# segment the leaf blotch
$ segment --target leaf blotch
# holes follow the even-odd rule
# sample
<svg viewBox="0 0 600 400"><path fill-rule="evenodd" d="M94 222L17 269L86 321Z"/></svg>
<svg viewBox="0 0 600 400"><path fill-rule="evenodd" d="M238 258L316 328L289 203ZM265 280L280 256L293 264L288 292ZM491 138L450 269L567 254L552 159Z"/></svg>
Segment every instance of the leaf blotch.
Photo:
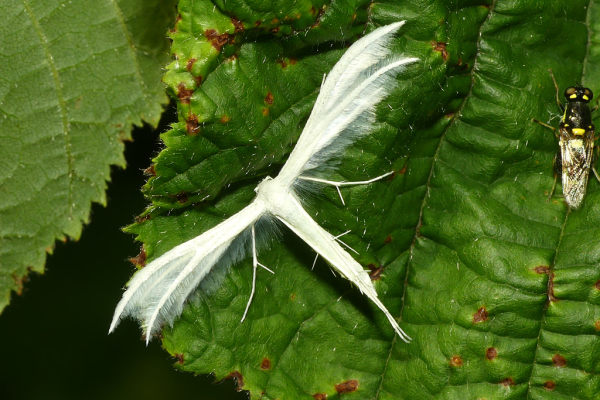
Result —
<svg viewBox="0 0 600 400"><path fill-rule="evenodd" d="M431 44L434 50L440 52L443 60L447 62L449 58L449 54L446 48L447 43L443 42L439 42L433 41Z"/></svg>
<svg viewBox="0 0 600 400"><path fill-rule="evenodd" d="M220 120L221 125L222 124L224 124L228 123L231 119L232 118L226 115L223 115Z"/></svg>
<svg viewBox="0 0 600 400"><path fill-rule="evenodd" d="M515 384L514 380L510 377L508 377L499 382L502 385L506 387L512 386L516 385Z"/></svg>
<svg viewBox="0 0 600 400"><path fill-rule="evenodd" d="M595 325L595 329L596 331L600 331L600 320L596 320Z"/></svg>
<svg viewBox="0 0 600 400"><path fill-rule="evenodd" d="M460 367L463 365L463 361L461 357L457 355L454 355L450 360L450 366L455 367Z"/></svg>
<svg viewBox="0 0 600 400"><path fill-rule="evenodd" d="M338 394L350 393L355 391L359 388L359 384L357 380L349 380L335 385L335 390L336 390Z"/></svg>
<svg viewBox="0 0 600 400"><path fill-rule="evenodd" d="M566 359L562 356L558 354L557 354L553 356L552 361L555 367L565 367L567 364Z"/></svg>
<svg viewBox="0 0 600 400"><path fill-rule="evenodd" d="M177 96L179 100L182 104L189 104L190 102L191 96L193 95L194 91L194 90L186 88L184 83L178 83L180 84L176 87L178 91Z"/></svg>
<svg viewBox="0 0 600 400"><path fill-rule="evenodd" d="M559 300L555 297L554 292L554 280L555 274L550 272L549 271L548 292L547 290L548 301L551 302L556 302Z"/></svg>
<svg viewBox="0 0 600 400"><path fill-rule="evenodd" d="M175 197L178 203L183 204L187 203L189 199L188 196L189 195L185 192L181 192L177 194L176 193Z"/></svg>
<svg viewBox="0 0 600 400"><path fill-rule="evenodd" d="M196 115L191 115L187 121L186 122L186 130L189 135L196 135L199 129L199 124L198 119Z"/></svg>
<svg viewBox="0 0 600 400"><path fill-rule="evenodd" d="M392 236L390 235L389 235L385 238L384 243L386 243L387 244L392 242L393 240Z"/></svg>
<svg viewBox="0 0 600 400"><path fill-rule="evenodd" d="M484 306L477 310L478 311L473 314L473 323L478 323L486 321L488 318L488 313Z"/></svg>
<svg viewBox="0 0 600 400"><path fill-rule="evenodd" d="M22 295L23 291L24 284L27 280L27 275L20 277L15 273L14 275L13 273L13 279L15 283L16 288L14 290L17 295ZM32 268L28 268L29 271Z"/></svg>
<svg viewBox="0 0 600 400"><path fill-rule="evenodd" d="M144 170L143 173L148 176L156 176L155 166L153 163L152 165Z"/></svg>
<svg viewBox="0 0 600 400"><path fill-rule="evenodd" d="M266 117L267 116L269 115L269 109L267 108L263 108L262 111L262 115Z"/></svg>
<svg viewBox="0 0 600 400"><path fill-rule="evenodd" d="M136 257L132 258L128 260L137 267L144 267L146 264L146 260L147 256L144 248L142 245L140 252Z"/></svg>
<svg viewBox="0 0 600 400"><path fill-rule="evenodd" d="M270 359L269 359L265 357L262 361L261 364L260 368L263 370L269 370L271 367L271 363Z"/></svg>
<svg viewBox="0 0 600 400"><path fill-rule="evenodd" d="M600 280L596 282L594 286L596 288L594 289L600 290Z"/></svg>
<svg viewBox="0 0 600 400"><path fill-rule="evenodd" d="M238 392L242 390L244 385L244 382L242 374L238 371L233 371L222 380L233 379L235 379L236 383L236 389Z"/></svg>
<svg viewBox="0 0 600 400"><path fill-rule="evenodd" d="M283 69L287 68L287 64L286 60L282 59L281 59L277 61L277 65L278 63Z"/></svg>
<svg viewBox="0 0 600 400"><path fill-rule="evenodd" d="M204 36L210 41L212 42L212 46L218 51L220 52L222 48L225 44L233 42L233 36L227 33L220 34L219 35L215 29L209 29L204 32Z"/></svg>
<svg viewBox="0 0 600 400"><path fill-rule="evenodd" d="M186 69L191 72L192 69L195 62L196 62L196 58L190 58L186 64Z"/></svg>
<svg viewBox="0 0 600 400"><path fill-rule="evenodd" d="M175 355L178 364L183 365L184 363L184 355L180 353L179 353L175 354Z"/></svg>
<svg viewBox="0 0 600 400"><path fill-rule="evenodd" d="M231 19L231 21L234 27L234 32L236 33L244 31L244 27L242 22L238 19L236 17L232 16Z"/></svg>
<svg viewBox="0 0 600 400"><path fill-rule="evenodd" d="M549 270L549 268L550 267L541 265L536 267L535 266L534 271L538 274L547 274Z"/></svg>
<svg viewBox="0 0 600 400"><path fill-rule="evenodd" d="M496 358L497 356L497 351L495 348L491 347L486 349L486 358L490 360L492 360Z"/></svg>
<svg viewBox="0 0 600 400"><path fill-rule="evenodd" d="M327 394L321 393L317 393L312 395L315 400L326 400L327 398Z"/></svg>
<svg viewBox="0 0 600 400"><path fill-rule="evenodd" d="M271 92L268 92L264 100L266 104L271 105L273 104L273 96Z"/></svg>
<svg viewBox="0 0 600 400"><path fill-rule="evenodd" d="M556 385L556 383L552 381L546 381L543 386L544 386L545 389L551 391L555 389Z"/></svg>
<svg viewBox="0 0 600 400"><path fill-rule="evenodd" d="M380 279L383 270L383 266L377 266L374 264L370 264L366 267L368 267L370 271L369 274L370 278L372 281L376 281Z"/></svg>

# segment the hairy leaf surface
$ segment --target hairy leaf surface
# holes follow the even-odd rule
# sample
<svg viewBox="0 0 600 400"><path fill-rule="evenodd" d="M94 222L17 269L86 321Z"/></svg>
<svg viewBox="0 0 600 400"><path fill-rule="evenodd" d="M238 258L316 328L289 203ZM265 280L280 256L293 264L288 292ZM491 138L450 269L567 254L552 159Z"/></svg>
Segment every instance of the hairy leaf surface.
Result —
<svg viewBox="0 0 600 400"><path fill-rule="evenodd" d="M164 79L177 99L180 122L162 137L167 146L157 158L145 191L154 204L130 230L139 236L150 259L208 229L247 205L254 195L253 188L267 173L273 176L284 163L309 114L323 77L354 39L378 26L401 20L407 21L395 43L397 54L419 57L421 64L400 75L398 88L380 104L375 132L348 149L333 179L363 180L392 169L396 172L390 180L343 190L346 206L342 205L334 188L306 201L317 221L334 235L350 230L343 240L358 251L357 260L370 270L381 298L413 340L409 345L397 339L382 313L320 261L312 271L313 251L284 229L283 239L259 254L259 260L277 273L259 272L255 298L245 323L239 322L251 290L251 260L233 266L216 287L193 298L173 328L163 329L163 342L182 370L215 374L217 379L232 377L256 399L323 399L343 394L344 399L497 399L597 398L600 391L598 375L600 315L600 193L597 181L590 181L585 205L579 211L568 211L558 190L551 202L545 202L553 181L552 160L558 146L552 132L531 122L532 117L556 125L560 116L548 68L553 69L561 90L577 81L600 91L597 43L597 4L580 1L380 1L276 1L180 1L180 17L172 34L174 59Z"/></svg>

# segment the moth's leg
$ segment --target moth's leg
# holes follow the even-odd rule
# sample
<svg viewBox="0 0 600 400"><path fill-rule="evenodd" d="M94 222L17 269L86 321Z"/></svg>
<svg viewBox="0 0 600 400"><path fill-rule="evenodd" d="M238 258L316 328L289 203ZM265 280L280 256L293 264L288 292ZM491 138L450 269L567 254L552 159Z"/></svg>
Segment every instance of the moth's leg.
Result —
<svg viewBox="0 0 600 400"><path fill-rule="evenodd" d="M340 237L345 235L352 231L350 230L347 231L334 237L333 238L346 247L350 250L357 254L359 254L356 250L351 247L344 242L339 239ZM318 253L317 253L314 260L312 265L311 270L313 270L319 255Z"/></svg>
<svg viewBox="0 0 600 400"><path fill-rule="evenodd" d="M561 110L561 112L564 112L564 107L560 101L559 94L559 89L553 73L552 69L549 69L549 72L553 81L556 90L555 95L556 93L556 100L557 104Z"/></svg>
<svg viewBox="0 0 600 400"><path fill-rule="evenodd" d="M328 184L336 187L337 190L343 205L345 205L345 202L341 193L340 188L342 186L358 185L369 184L386 177L394 173L394 171L390 171L390 172L374 178L365 181L345 182L338 182L321 179L317 178L300 176L299 179L300 179Z"/></svg>
<svg viewBox="0 0 600 400"><path fill-rule="evenodd" d="M554 178L554 180L552 188L547 200L548 203L551 199L555 190L556 185L558 176L562 173L562 161L560 151L560 149L556 154L553 160Z"/></svg>
<svg viewBox="0 0 600 400"><path fill-rule="evenodd" d="M257 267L260 266L270 272L274 274L274 272L262 264L258 262L257 258L256 245L255 232L255 228L252 224L251 230L252 236L253 270L253 276L251 293L245 310L242 318L240 322L243 322L246 316L253 298L255 290Z"/></svg>

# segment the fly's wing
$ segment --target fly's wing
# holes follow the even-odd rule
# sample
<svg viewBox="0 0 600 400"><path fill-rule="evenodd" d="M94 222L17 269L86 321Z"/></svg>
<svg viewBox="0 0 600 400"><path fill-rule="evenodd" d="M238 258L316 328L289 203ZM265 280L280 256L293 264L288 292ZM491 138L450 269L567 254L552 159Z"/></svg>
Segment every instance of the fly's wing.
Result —
<svg viewBox="0 0 600 400"><path fill-rule="evenodd" d="M378 28L353 44L340 59L322 83L320 93L304 129L293 151L277 178L283 185L291 186L302 173L321 165L334 156L340 153L360 136L369 134L374 120L374 106L385 97L394 86L396 74L408 64L419 60L415 58L392 57L390 46L394 34L405 23L403 21Z"/></svg>
<svg viewBox="0 0 600 400"><path fill-rule="evenodd" d="M560 139L560 146L562 162L562 177L563 193L565 201L570 208L576 209L580 207L585 196L589 174L591 167L594 146L592 133L592 138ZM561 138L565 138L564 137L561 131Z"/></svg>
<svg viewBox="0 0 600 400"><path fill-rule="evenodd" d="M133 276L115 311L109 333L115 329L122 317L129 316L137 318L141 323L148 343L153 333L164 323L171 324L181 313L186 300L192 292L218 262L232 264L243 258L246 247L242 241L236 240L250 227L265 214L266 210L262 202L256 200L241 211L220 224L197 237L177 246L151 262Z"/></svg>

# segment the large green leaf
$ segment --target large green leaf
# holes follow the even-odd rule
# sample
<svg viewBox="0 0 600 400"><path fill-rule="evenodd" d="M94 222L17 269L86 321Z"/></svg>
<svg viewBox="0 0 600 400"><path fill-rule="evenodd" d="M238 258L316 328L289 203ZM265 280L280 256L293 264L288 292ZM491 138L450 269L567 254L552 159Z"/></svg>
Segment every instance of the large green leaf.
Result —
<svg viewBox="0 0 600 400"><path fill-rule="evenodd" d="M254 195L253 188L266 174L275 175L294 145L316 97L321 79L343 52L346 44L376 26L408 20L395 44L395 52L422 59L399 77L399 86L379 107L375 133L349 148L334 179L360 180L394 169L396 173L391 180L343 190L347 206L342 206L335 190L329 188L309 201L311 213L333 235L351 230L344 241L358 251L357 260L370 269L381 298L414 341L408 345L397 339L382 313L348 283L332 276L322 261L311 271L314 252L290 233L258 257L277 274L259 273L256 295L246 322L239 322L249 295L252 273L249 260L233 266L216 291L194 297L172 328L163 329L163 344L177 359L177 368L198 373L214 372L217 379L232 377L256 399L324 399L339 394L355 399L597 398L600 394L600 282L600 192L598 182L591 182L583 209L569 212L559 194L545 202L553 181L552 159L558 145L552 133L531 121L533 117L556 124L558 111L548 67L553 69L561 88L580 80L593 89L599 87L596 4L582 1L391 1L267 2L247 1L180 1L172 51L176 58L164 78L178 100L180 122L162 137L167 147L157 158L145 191L154 204L130 230L138 234L150 259L208 229L247 205Z"/></svg>
<svg viewBox="0 0 600 400"><path fill-rule="evenodd" d="M168 61L167 42L164 36L174 14L174 1L108 0L80 1L16 1L2 0L0 4L0 122L0 312L8 303L11 291L20 293L28 270L43 272L46 254L51 252L56 239L79 238L83 223L88 222L91 202L106 203L105 190L112 164L124 167L123 142L130 139L132 124L141 125L143 120L156 126L167 99L160 79L163 65Z"/></svg>

